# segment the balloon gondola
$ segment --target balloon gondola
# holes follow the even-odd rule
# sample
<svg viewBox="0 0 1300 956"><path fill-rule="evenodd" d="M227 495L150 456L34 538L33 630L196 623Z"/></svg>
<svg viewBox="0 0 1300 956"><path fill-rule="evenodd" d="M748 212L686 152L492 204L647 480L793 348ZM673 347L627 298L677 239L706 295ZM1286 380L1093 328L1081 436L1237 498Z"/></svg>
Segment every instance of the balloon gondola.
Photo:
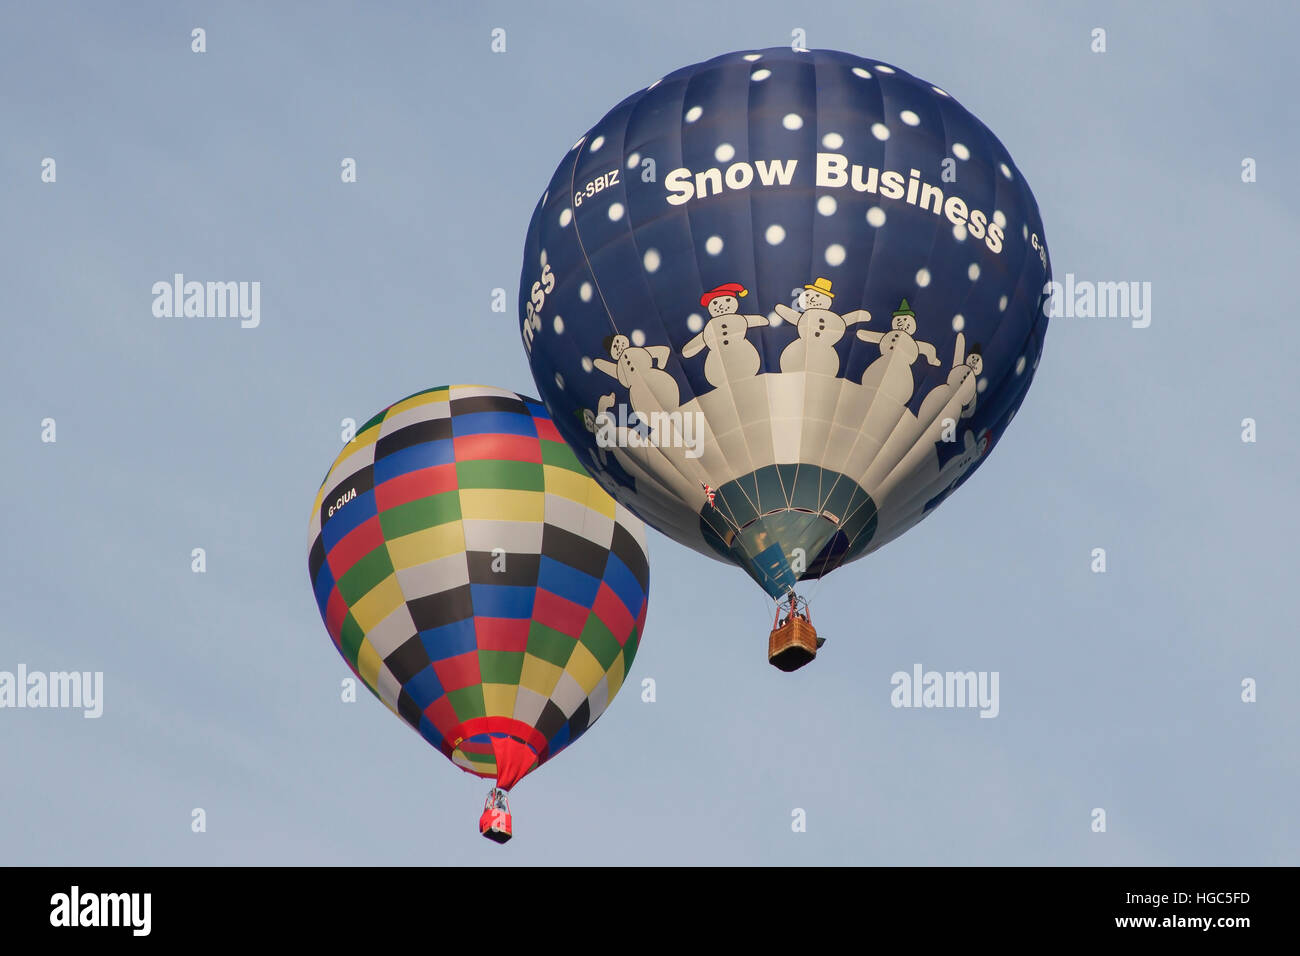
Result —
<svg viewBox="0 0 1300 956"><path fill-rule="evenodd" d="M772 629L769 636L768 658L772 665L785 672L796 670L810 662L816 657L817 650L826 642L820 637L811 622L811 613L807 601L791 591L784 602L778 603Z"/></svg>
<svg viewBox="0 0 1300 956"><path fill-rule="evenodd" d="M484 837L497 843L506 843L513 837L512 821L507 794L503 789L493 787L486 797L479 823L480 832Z"/></svg>

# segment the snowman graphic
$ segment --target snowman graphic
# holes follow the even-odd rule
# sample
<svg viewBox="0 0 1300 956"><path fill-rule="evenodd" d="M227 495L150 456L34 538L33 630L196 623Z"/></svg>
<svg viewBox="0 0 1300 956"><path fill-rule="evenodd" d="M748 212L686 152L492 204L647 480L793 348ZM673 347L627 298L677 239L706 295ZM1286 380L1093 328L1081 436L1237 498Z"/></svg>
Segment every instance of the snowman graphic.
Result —
<svg viewBox="0 0 1300 956"><path fill-rule="evenodd" d="M746 338L749 329L770 325L766 316L739 313L739 299L749 292L740 283L724 283L704 293L699 303L708 310L711 317L701 332L685 344L682 349L683 358L692 358L707 347L709 351L704 370L706 380L716 388L731 381L756 375L760 366L759 350Z"/></svg>
<svg viewBox="0 0 1300 956"><path fill-rule="evenodd" d="M701 495L680 467L663 468L665 459L672 461L671 455L649 443L638 429L617 425L611 412L616 403L616 394L612 392L598 396L596 411L584 407L575 410L575 415L595 440L595 449L587 449L591 460L596 466L596 479L612 497L618 498L619 487L607 473L612 459L632 481L634 490L645 497L651 511L657 514L671 514L682 500L698 509Z"/></svg>
<svg viewBox="0 0 1300 956"><path fill-rule="evenodd" d="M645 421L650 421L652 412L674 409L681 403L677 382L665 369L672 350L667 346L633 347L628 337L617 333L605 339L604 344L613 362L599 357L592 362L594 366L617 381L628 390L630 407Z"/></svg>
<svg viewBox="0 0 1300 956"><path fill-rule="evenodd" d="M915 314L904 297L892 316L891 330L885 333L859 329L856 336L863 341L879 343L881 354L864 372L861 383L895 399L900 404L905 405L910 401L915 387L911 367L920 355L924 355L931 366L941 365L934 346L929 343L916 341L913 337L917 329Z"/></svg>
<svg viewBox="0 0 1300 956"><path fill-rule="evenodd" d="M778 303L774 310L781 319L797 326L799 338L784 349L780 360L781 372L807 371L834 377L839 374L840 360L834 346L844 335L848 325L871 321L870 312L860 309L842 316L830 309L834 298L831 280L819 276L811 283L805 285L799 300L800 312Z"/></svg>
<svg viewBox="0 0 1300 956"><path fill-rule="evenodd" d="M575 410L575 415L581 423L587 432L595 436L599 429L602 418L606 416L615 403L616 399L615 393L611 392L598 398L596 411L586 408L579 408ZM597 469L602 471L609 468L609 456L605 448L597 441L594 449L588 449L589 454Z"/></svg>
<svg viewBox="0 0 1300 956"><path fill-rule="evenodd" d="M990 430L986 428L980 432L978 439L970 429L963 432L963 451L945 464L941 470L935 485L941 488L923 507L923 512L930 511L952 492L962 477L987 454L992 438Z"/></svg>
<svg viewBox="0 0 1300 956"><path fill-rule="evenodd" d="M957 336L952 369L949 373L946 382L937 386L927 394L920 407L917 418L919 422L927 423L927 434L934 436L933 440L940 441L943 430L942 412L955 400L960 411L958 417L963 419L968 418L975 412L978 378L983 369L981 347L977 344L966 354L964 333L959 332Z"/></svg>

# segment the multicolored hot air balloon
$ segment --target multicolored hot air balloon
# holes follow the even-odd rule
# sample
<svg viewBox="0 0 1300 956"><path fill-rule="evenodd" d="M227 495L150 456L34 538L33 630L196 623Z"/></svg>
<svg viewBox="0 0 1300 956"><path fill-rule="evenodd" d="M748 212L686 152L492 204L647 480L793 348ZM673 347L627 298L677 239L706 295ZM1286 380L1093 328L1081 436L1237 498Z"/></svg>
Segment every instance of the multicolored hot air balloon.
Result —
<svg viewBox="0 0 1300 956"><path fill-rule="evenodd" d="M790 600L797 580L818 577L879 548L917 523L975 472L1025 399L1043 347L1050 266L1036 201L1002 143L947 92L890 65L834 51L777 49L731 53L675 72L626 98L577 142L558 166L529 224L521 282L521 329L535 381L562 434L601 483L642 518L680 543L741 567L774 598Z"/></svg>
<svg viewBox="0 0 1300 956"><path fill-rule="evenodd" d="M309 572L322 617L335 645L354 672L384 704L463 770L497 781L480 820L483 834L502 843L511 836L504 791L578 739L608 707L632 665L644 626L649 590L644 525L593 482L560 436L541 403L494 387L455 385L428 389L395 403L365 423L336 459L317 494L309 531Z"/></svg>

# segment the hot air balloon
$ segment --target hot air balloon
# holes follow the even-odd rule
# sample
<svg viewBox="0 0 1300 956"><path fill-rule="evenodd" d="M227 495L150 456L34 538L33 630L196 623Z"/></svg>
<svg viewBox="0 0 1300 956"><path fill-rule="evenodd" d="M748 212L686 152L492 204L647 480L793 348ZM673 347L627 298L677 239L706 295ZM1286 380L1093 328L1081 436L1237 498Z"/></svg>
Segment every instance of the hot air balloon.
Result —
<svg viewBox="0 0 1300 956"><path fill-rule="evenodd" d="M742 568L779 604L768 653L774 665L790 670L810 660L819 644L796 583L826 574L883 546L921 520L975 472L1025 398L1042 350L1050 267L1039 210L1024 178L999 140L948 92L892 66L841 52L774 49L731 53L678 70L626 98L577 141L558 166L531 219L521 275L521 333L540 395L585 466L631 510L679 543Z"/></svg>
<svg viewBox="0 0 1300 956"><path fill-rule="evenodd" d="M454 385L429 389L396 402L366 422L338 456L316 495L309 531L309 572L320 612L335 646L356 675L383 703L461 769L495 781L479 821L482 835L503 843L513 832L504 791L577 740L611 703L632 665L644 626L649 590L644 524L602 490L582 468L539 401L494 387Z"/></svg>

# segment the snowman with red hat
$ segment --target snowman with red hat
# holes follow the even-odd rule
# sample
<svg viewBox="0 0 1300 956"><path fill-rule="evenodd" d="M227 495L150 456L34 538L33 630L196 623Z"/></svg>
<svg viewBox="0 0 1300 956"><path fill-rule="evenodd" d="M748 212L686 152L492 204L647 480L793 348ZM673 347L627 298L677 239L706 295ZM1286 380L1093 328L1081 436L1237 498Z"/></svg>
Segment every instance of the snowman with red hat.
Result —
<svg viewBox="0 0 1300 956"><path fill-rule="evenodd" d="M811 284L806 284L799 298L800 312L781 304L775 305L775 311L780 318L797 326L799 338L784 349L780 361L782 372L808 371L834 377L839 375L840 360L834 346L842 339L848 325L870 321L870 312L860 309L842 316L830 309L834 298L831 280L819 276Z"/></svg>
<svg viewBox="0 0 1300 956"><path fill-rule="evenodd" d="M709 311L711 317L701 331L682 347L682 356L691 358L707 348L709 352L704 369L705 377L711 385L718 387L738 379L756 375L760 366L760 355L755 346L746 339L749 328L768 326L769 322L766 316L739 313L740 298L747 296L748 291L741 283L728 282L703 293L699 303Z"/></svg>

